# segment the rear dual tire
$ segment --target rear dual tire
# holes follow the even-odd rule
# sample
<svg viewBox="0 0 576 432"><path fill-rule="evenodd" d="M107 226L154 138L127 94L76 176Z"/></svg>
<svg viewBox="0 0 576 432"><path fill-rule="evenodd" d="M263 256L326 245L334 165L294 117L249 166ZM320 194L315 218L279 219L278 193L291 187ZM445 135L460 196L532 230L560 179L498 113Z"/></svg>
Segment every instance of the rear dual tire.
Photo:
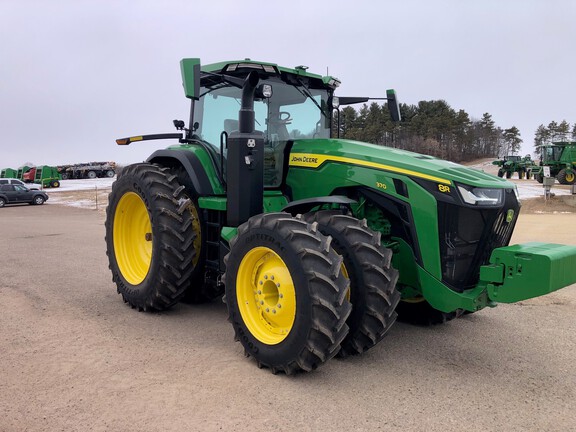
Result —
<svg viewBox="0 0 576 432"><path fill-rule="evenodd" d="M106 241L109 264L118 292L131 307L146 311L167 309L179 301L189 286L197 252L194 245L197 234L194 229L193 213L188 208L190 201L178 179L168 168L143 163L127 166L113 185L109 198L106 221Z"/></svg>

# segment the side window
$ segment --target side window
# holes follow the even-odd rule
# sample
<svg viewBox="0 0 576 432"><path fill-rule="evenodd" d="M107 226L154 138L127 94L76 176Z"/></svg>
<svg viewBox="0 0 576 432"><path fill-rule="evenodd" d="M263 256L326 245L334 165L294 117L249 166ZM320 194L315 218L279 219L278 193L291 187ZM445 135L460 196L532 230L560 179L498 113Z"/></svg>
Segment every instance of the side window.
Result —
<svg viewBox="0 0 576 432"><path fill-rule="evenodd" d="M0 185L0 190L3 191L9 191L13 190L13 187L10 185L5 184L1 186Z"/></svg>
<svg viewBox="0 0 576 432"><path fill-rule="evenodd" d="M281 107L280 111L286 112L289 117L289 122L286 127L289 135L291 139L308 138L313 138L317 137L319 124L322 119L321 114L314 102L307 98L304 103L285 106ZM321 100L320 96L315 96L316 103L320 104ZM314 119L314 123L310 121ZM316 128L314 128L314 124L316 124Z"/></svg>
<svg viewBox="0 0 576 432"><path fill-rule="evenodd" d="M0 185L8 184L9 181L6 179L0 179Z"/></svg>

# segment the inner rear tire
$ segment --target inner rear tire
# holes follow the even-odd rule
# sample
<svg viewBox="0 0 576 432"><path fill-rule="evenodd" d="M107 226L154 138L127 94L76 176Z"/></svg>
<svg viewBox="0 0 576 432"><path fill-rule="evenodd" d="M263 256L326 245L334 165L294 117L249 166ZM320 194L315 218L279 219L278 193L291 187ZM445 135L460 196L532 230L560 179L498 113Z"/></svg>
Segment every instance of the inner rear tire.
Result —
<svg viewBox="0 0 576 432"><path fill-rule="evenodd" d="M380 234L368 228L365 220L360 220L337 211L326 210L307 214L303 217L310 223L317 222L321 232L333 238L332 246L344 259L344 267L350 282L350 300L352 304L352 312L347 321L350 331L343 343L339 356L359 354L371 348L383 339L396 320L397 315L395 309L400 299L400 294L395 288L399 273L391 265L392 251L381 246Z"/></svg>
<svg viewBox="0 0 576 432"><path fill-rule="evenodd" d="M235 329L235 339L243 345L246 355L254 357L259 367L268 367L274 373L282 371L289 374L299 371L312 371L337 354L348 331L346 320L351 310L351 305L346 299L349 283L341 272L342 258L330 247L331 239L322 235L314 226L287 213L268 213L254 216L239 227L238 234L230 243L230 252L226 257L225 288L229 319Z"/></svg>
<svg viewBox="0 0 576 432"><path fill-rule="evenodd" d="M143 163L128 166L122 171L122 175L114 182L109 198L106 221L106 242L110 268L119 293L128 304L139 310L163 310L172 306L180 300L189 283L189 279L194 269L195 250L194 245L195 234L192 215L186 208L185 203L188 197L174 175L168 169L149 164Z"/></svg>

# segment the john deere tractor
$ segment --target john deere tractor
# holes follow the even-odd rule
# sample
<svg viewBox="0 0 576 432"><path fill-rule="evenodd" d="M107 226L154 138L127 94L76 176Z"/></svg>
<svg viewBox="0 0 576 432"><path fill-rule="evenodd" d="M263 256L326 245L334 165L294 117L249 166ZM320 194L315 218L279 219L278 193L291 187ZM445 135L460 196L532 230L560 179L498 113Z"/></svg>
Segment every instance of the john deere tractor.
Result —
<svg viewBox="0 0 576 432"><path fill-rule="evenodd" d="M175 144L153 153L146 161L125 167L111 189L106 222L107 253L113 280L126 303L139 311L162 311L183 300L198 302L223 296L236 338L261 367L288 374L315 369L336 355L356 355L374 347L387 333L398 317L417 324L437 324L500 302L511 303L548 293L576 282L576 247L539 243L508 246L520 209L516 186L506 180L425 155L338 138L339 106L366 101L370 98L334 96L339 83L335 77L312 74L303 66L291 68L245 59L201 66L199 59L185 59L180 62L184 92L191 102L189 123L175 119L176 133L134 136L116 140L121 145L156 139L174 139ZM394 90L386 93L387 105L394 119L401 120Z"/></svg>
<svg viewBox="0 0 576 432"><path fill-rule="evenodd" d="M554 142L550 144L541 146L541 152L540 165L539 169L535 170L535 178L539 183L543 183L544 173L543 167L548 166L550 169L550 175L556 178L560 184L571 185L576 183L576 142Z"/></svg>
<svg viewBox="0 0 576 432"><path fill-rule="evenodd" d="M506 179L510 179L514 173L517 173L519 179L530 179L532 175L532 171L537 170L537 166L533 162L530 155L523 157L516 155L508 155L502 159L491 162L492 164L498 166L499 168L497 175L500 177L506 177Z"/></svg>

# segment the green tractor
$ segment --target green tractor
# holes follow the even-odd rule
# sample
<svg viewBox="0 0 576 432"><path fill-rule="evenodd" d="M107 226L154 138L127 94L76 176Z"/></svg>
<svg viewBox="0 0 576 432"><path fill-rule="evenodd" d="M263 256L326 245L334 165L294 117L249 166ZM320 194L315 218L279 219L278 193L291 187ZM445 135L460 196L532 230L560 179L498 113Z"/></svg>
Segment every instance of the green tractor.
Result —
<svg viewBox="0 0 576 432"><path fill-rule="evenodd" d="M535 178L539 183L543 183L544 175L544 167L550 167L550 176L556 178L560 184L567 185L573 185L576 181L576 142L554 142L549 145L545 145L541 146L541 151L540 168L535 171Z"/></svg>
<svg viewBox="0 0 576 432"><path fill-rule="evenodd" d="M510 179L514 173L517 173L519 179L530 179L533 171L536 168L529 154L523 157L516 155L509 155L500 160L493 161L492 164L498 166L499 168L497 175L500 177L505 177L506 179Z"/></svg>
<svg viewBox="0 0 576 432"><path fill-rule="evenodd" d="M133 308L143 311L164 310L183 300L197 303L224 295L235 337L260 367L287 374L313 370L333 357L359 354L377 345L398 318L425 325L439 323L503 302L515 302L548 293L576 282L576 247L538 243L508 246L520 209L516 186L498 177L424 155L337 138L338 106L366 101L370 98L335 97L338 79L309 73L305 67L288 68L247 59L200 66L200 59L181 60L184 93L191 101L189 124L175 119L176 133L135 136L116 140L119 145L154 139L175 139L178 143L153 153L146 161L125 167L113 185L106 216L106 242L110 269L119 294ZM400 117L395 92L389 90L386 97L393 120Z"/></svg>

